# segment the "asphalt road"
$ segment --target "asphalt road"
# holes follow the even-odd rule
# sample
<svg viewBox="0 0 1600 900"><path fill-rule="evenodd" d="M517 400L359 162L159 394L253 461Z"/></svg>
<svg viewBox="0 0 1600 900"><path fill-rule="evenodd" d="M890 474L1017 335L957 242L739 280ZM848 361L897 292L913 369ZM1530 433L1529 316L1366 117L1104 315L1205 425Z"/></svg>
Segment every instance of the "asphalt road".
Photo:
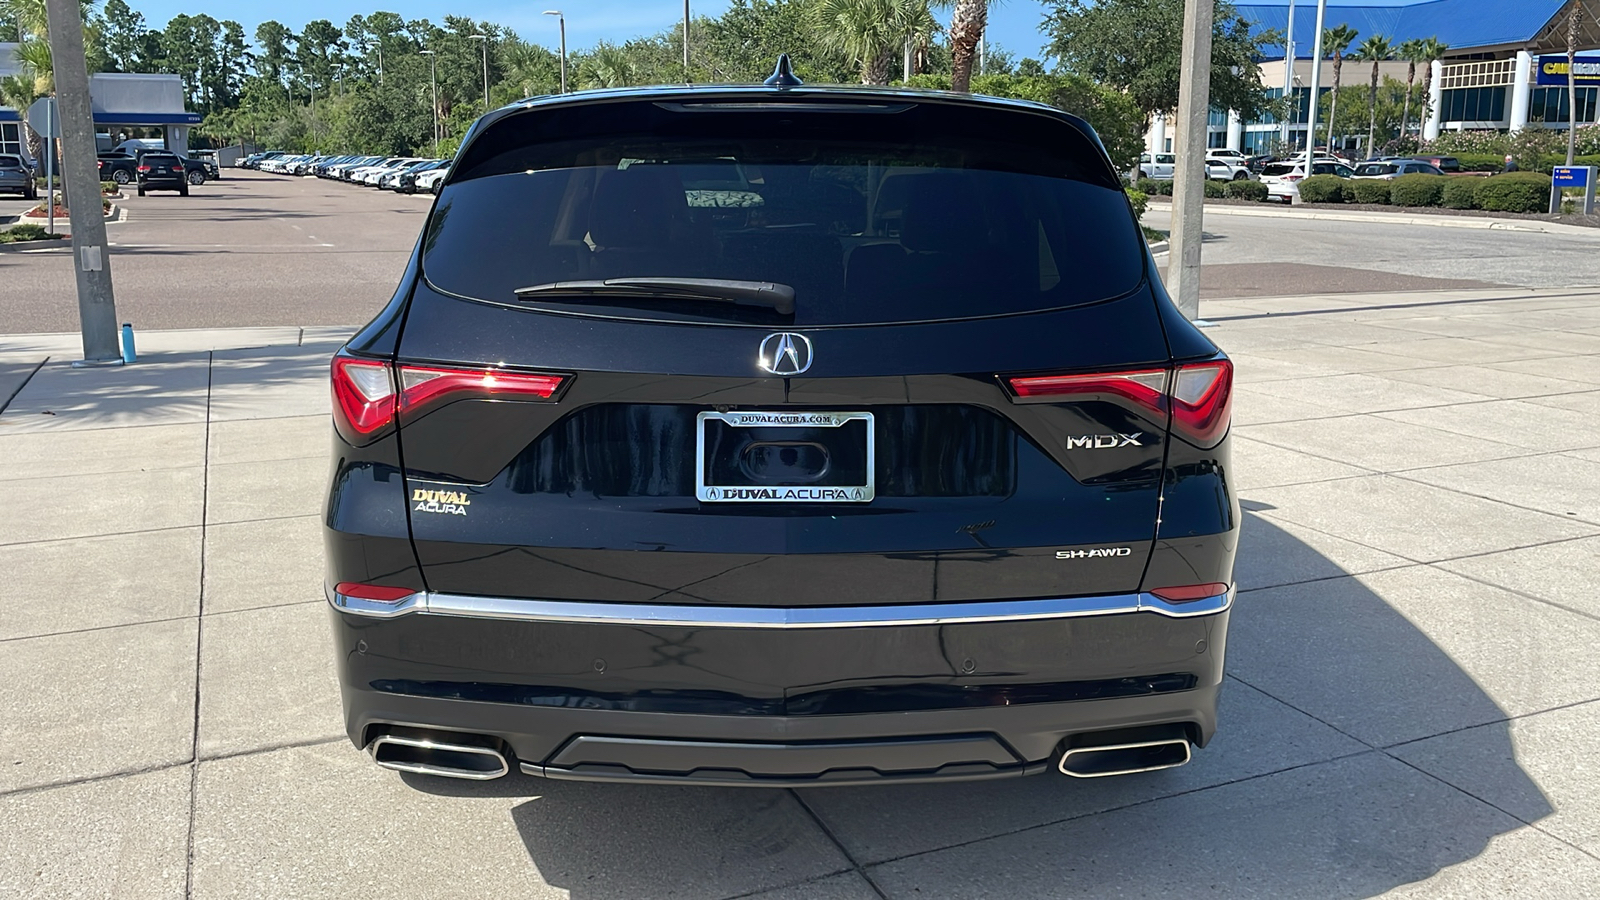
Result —
<svg viewBox="0 0 1600 900"><path fill-rule="evenodd" d="M109 225L119 319L142 329L277 325L361 325L389 298L413 246L431 198L405 196L313 178L290 178L236 170L223 180L195 188L187 199L168 193L122 199L126 219ZM1208 298L1469 288L1505 285L1566 288L1600 285L1600 235L1562 235L1405 225L1211 215L1207 220L1202 292ZM78 330L75 289L67 247L48 250L0 249L0 333L66 332ZM1169 228L1167 212L1153 209L1144 219L1152 228ZM21 212L25 203L0 198L0 218Z"/></svg>
<svg viewBox="0 0 1600 900"><path fill-rule="evenodd" d="M1600 284L1600 228L1591 236L1343 221L1210 215L1204 225L1202 296L1212 298L1358 292L1448 289L1510 285L1539 288L1587 287ZM1152 207L1142 221L1150 228L1170 230L1169 211Z"/></svg>
<svg viewBox="0 0 1600 900"><path fill-rule="evenodd" d="M419 231L432 197L401 195L314 178L289 178L231 169L225 179L194 188L188 198L165 192L120 200L127 220L108 225L118 317L140 328L194 328L255 325L358 325L366 321L391 297ZM70 252L60 248L47 251L0 250L0 333L71 332L79 328ZM0 215L16 215L22 204L0 200Z"/></svg>

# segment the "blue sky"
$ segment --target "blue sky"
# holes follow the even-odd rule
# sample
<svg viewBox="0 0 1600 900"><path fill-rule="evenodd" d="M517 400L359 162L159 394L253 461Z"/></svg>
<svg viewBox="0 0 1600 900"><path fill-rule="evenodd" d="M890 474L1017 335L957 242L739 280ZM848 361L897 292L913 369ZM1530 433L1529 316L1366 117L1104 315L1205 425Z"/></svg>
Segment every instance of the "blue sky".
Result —
<svg viewBox="0 0 1600 900"><path fill-rule="evenodd" d="M512 27L525 39L553 47L557 42L555 18L541 16L543 9L562 8L566 15L570 49L592 46L598 39L619 40L664 30L682 18L682 0L485 0L467 5L426 0L365 0L281 0L271 3L224 4L216 7L183 0L125 0L145 16L147 27L162 28L173 15L207 13L216 18L240 21L251 35L259 22L272 17L297 31L311 19L326 18L341 26L353 15L385 9L409 19L426 18L439 21L447 14L470 15ZM1038 30L1043 8L1042 0L1005 0L990 11L989 39L1020 57L1039 56L1043 40ZM693 14L717 15L727 8L728 0L690 0ZM938 14L948 19L948 11Z"/></svg>

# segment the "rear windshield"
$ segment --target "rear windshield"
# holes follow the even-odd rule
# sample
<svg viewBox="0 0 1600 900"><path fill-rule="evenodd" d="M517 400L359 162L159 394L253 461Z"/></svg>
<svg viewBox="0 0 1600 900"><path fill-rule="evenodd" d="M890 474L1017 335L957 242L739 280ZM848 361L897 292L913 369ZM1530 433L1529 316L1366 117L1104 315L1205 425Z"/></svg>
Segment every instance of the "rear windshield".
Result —
<svg viewBox="0 0 1600 900"><path fill-rule="evenodd" d="M527 141L490 132L464 159L430 219L424 247L423 273L437 289L469 298L578 313L675 320L821 325L934 320L1044 310L1106 299L1135 289L1144 277L1142 238L1098 148L1068 124L1031 113L989 111L985 122L964 121L963 114L919 109L871 114L664 112L656 103L639 115L607 117L599 125L626 126L614 132L571 140L572 123L522 129L553 138ZM612 296L517 298L519 287L629 277L715 279L783 284L794 289L793 313L696 299L630 301Z"/></svg>
<svg viewBox="0 0 1600 900"><path fill-rule="evenodd" d="M22 160L19 156L9 155L0 155L0 167L8 167L13 168L22 167Z"/></svg>
<svg viewBox="0 0 1600 900"><path fill-rule="evenodd" d="M1295 171L1297 167L1291 164L1280 164L1267 164L1262 170L1262 175L1272 176L1276 177L1291 174Z"/></svg>

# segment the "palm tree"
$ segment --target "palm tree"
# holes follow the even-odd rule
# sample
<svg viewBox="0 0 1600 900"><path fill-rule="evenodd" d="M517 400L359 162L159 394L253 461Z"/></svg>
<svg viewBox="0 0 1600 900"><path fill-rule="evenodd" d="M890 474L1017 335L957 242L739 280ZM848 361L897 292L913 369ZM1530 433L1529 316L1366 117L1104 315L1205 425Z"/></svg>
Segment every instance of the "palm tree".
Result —
<svg viewBox="0 0 1600 900"><path fill-rule="evenodd" d="M1417 63L1424 59L1424 42L1416 38L1402 42L1395 55L1409 63L1408 69L1407 88L1399 131L1399 138L1403 140L1406 136L1413 93L1415 84Z"/></svg>
<svg viewBox="0 0 1600 900"><path fill-rule="evenodd" d="M1364 40L1351 57L1360 61L1372 63L1371 81L1369 95L1369 130L1364 148L1369 157L1375 156L1376 121L1377 101L1380 77L1380 64L1394 56L1394 47L1386 37L1379 35L1373 35Z"/></svg>
<svg viewBox="0 0 1600 900"><path fill-rule="evenodd" d="M917 23L927 17L928 0L818 0L811 9L812 23L817 32L819 42L826 48L842 53L858 66L863 85L888 85L891 76L894 58L917 29Z"/></svg>
<svg viewBox="0 0 1600 900"><path fill-rule="evenodd" d="M987 13L990 0L938 0L938 6L954 6L949 29L949 40L952 56L952 91L969 92L974 59L978 45L983 37L987 22Z"/></svg>
<svg viewBox="0 0 1600 900"><path fill-rule="evenodd" d="M1330 109L1327 127L1327 145L1331 153L1333 149L1333 139L1338 96L1341 83L1342 57L1358 35L1357 31L1345 24L1325 31L1323 37L1324 52L1331 54L1333 66L1333 90L1330 102Z"/></svg>
<svg viewBox="0 0 1600 900"><path fill-rule="evenodd" d="M1425 65L1422 86L1423 107L1419 119L1424 120L1428 119L1431 99L1432 63L1441 59L1448 53L1449 49L1448 45L1442 43L1435 38L1429 38L1421 42L1420 50L1421 58L1419 62Z"/></svg>
<svg viewBox="0 0 1600 900"><path fill-rule="evenodd" d="M626 48L606 41L600 41L577 65L578 82L585 88L608 88L633 86L643 82L639 69L633 57Z"/></svg>

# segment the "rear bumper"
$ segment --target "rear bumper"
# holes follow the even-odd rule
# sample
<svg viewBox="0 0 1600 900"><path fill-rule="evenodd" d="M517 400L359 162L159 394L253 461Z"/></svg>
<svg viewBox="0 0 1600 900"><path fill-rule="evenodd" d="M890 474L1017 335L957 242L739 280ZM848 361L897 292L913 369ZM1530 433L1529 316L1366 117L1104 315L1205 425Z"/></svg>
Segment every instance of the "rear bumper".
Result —
<svg viewBox="0 0 1600 900"><path fill-rule="evenodd" d="M498 740L526 773L555 778L765 786L822 785L1015 777L1045 771L1065 738L1089 732L1162 725L1179 725L1202 747L1215 731L1229 612L1224 601L1219 612L1179 617L1146 610L1031 618L956 618L953 604L935 621L901 607L855 607L848 624L628 620L485 618L419 610L383 619L332 609L348 735L359 748L390 729L418 728L485 735ZM877 623L861 622L862 610L887 610Z"/></svg>

